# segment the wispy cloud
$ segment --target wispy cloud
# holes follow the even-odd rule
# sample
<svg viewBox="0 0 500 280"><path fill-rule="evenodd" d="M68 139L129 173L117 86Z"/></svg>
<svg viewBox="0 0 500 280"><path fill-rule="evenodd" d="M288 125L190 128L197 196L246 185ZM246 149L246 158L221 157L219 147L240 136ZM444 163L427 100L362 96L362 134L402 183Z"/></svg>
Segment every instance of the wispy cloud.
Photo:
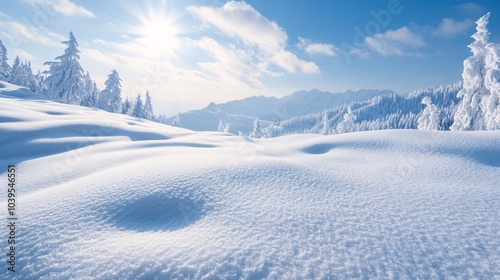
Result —
<svg viewBox="0 0 500 280"><path fill-rule="evenodd" d="M300 37L298 37L299 41L300 41L297 45L299 48L305 51L309 54L314 55L323 55L332 57L338 55L339 49L333 45L332 44L320 43L313 43L311 40Z"/></svg>
<svg viewBox="0 0 500 280"><path fill-rule="evenodd" d="M229 1L222 8L192 6L188 7L188 11L204 22L206 24L214 26L229 36L235 38L240 39L250 45L255 45L267 52L272 53L284 47L288 38L286 32L275 22L269 20L263 16L251 6L244 2Z"/></svg>
<svg viewBox="0 0 500 280"><path fill-rule="evenodd" d="M390 30L384 33L380 33L376 34L372 37L366 37L365 40L366 45L372 50L384 56L388 56L395 55L399 56L408 55L416 55L412 50L422 47L426 45L425 41L421 35L415 32L412 32L409 28L405 26L396 30Z"/></svg>
<svg viewBox="0 0 500 280"><path fill-rule="evenodd" d="M95 14L85 8L74 3L69 0L21 0L24 2L36 6L43 6L48 7L54 11L67 16L76 16L95 17Z"/></svg>
<svg viewBox="0 0 500 280"><path fill-rule="evenodd" d="M281 50L274 54L271 60L274 64L279 66L284 69L290 73L295 73L299 70L306 74L313 74L320 73L319 67L313 62L308 62L300 59L293 54L285 50Z"/></svg>
<svg viewBox="0 0 500 280"><path fill-rule="evenodd" d="M206 27L214 27L228 37L237 40L235 43L242 42L246 49L254 49L253 59L261 61L252 65L258 65L263 73L270 71L262 68L263 65L268 65L272 64L290 73L296 73L298 70L307 74L319 72L319 67L313 62L308 62L301 59L286 49L286 45L288 38L287 33L275 22L270 20L263 16L251 6L245 2L230 1L221 7L192 6L188 7L188 11L203 22ZM246 52L246 50L241 49L240 51Z"/></svg>
<svg viewBox="0 0 500 280"><path fill-rule="evenodd" d="M453 19L449 18L444 18L440 23L440 24L437 30L436 30L432 33L434 37L449 38L454 37L460 34L462 34L469 30L474 24L473 20L466 19L462 21L457 21Z"/></svg>
<svg viewBox="0 0 500 280"><path fill-rule="evenodd" d="M24 42L28 41L35 42L47 45L57 46L62 42L60 41L66 39L58 34L49 31L45 28L41 27L35 27L31 25L26 25L17 21L8 20L6 21L0 21L0 30L3 30L3 34L8 34L11 39L15 41L15 45L18 45Z"/></svg>
<svg viewBox="0 0 500 280"><path fill-rule="evenodd" d="M15 49L14 52L14 56L18 56L21 60L32 60L36 59L36 57L28 52L25 51L20 49Z"/></svg>
<svg viewBox="0 0 500 280"><path fill-rule="evenodd" d="M469 2L461 4L455 6L456 11L457 10L465 13L477 15L475 14L481 14L485 12L485 8L478 4L473 2Z"/></svg>
<svg viewBox="0 0 500 280"><path fill-rule="evenodd" d="M234 47L227 47L223 46L211 38L205 37L192 43L209 53L215 60L214 62L200 62L198 63L201 67L218 76L221 82L234 83L242 82L249 86L258 88L263 86L261 82L257 79L261 74L252 57L251 53L245 51Z"/></svg>
<svg viewBox="0 0 500 280"><path fill-rule="evenodd" d="M94 48L81 48L81 51L84 56L95 61L105 65L110 66L110 68L117 67L121 65L125 65L129 64L130 60L129 57L116 53L106 54L99 50Z"/></svg>
<svg viewBox="0 0 500 280"><path fill-rule="evenodd" d="M183 82L193 84L209 84L213 83L213 79L204 73L196 70L180 68L173 65L170 62L163 59L157 60L153 60L140 54L141 52L138 45L133 43L117 43L100 40L96 43L103 47L105 45L109 48L103 49L104 48L84 47L80 48L82 55L102 65L106 65L111 69L119 67L123 72L134 73L134 79L130 80L128 88L124 83L124 88L131 92L143 91L147 89L155 91L162 85L169 81Z"/></svg>

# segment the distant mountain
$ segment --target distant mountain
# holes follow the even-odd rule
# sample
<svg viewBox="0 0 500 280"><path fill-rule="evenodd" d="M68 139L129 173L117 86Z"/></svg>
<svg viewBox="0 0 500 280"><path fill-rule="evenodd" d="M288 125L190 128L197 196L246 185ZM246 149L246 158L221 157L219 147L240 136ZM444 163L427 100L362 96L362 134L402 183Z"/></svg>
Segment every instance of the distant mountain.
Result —
<svg viewBox="0 0 500 280"><path fill-rule="evenodd" d="M281 121L270 127L266 127L265 135L269 137L300 133L331 134L353 131L359 131L389 129L417 129L419 116L425 107L422 103L423 97L429 97L433 104L437 106L439 127L440 130L448 130L453 122L453 117L460 99L456 96L462 87L462 83L458 82L447 86L440 86L417 90L405 96L394 94L382 96L377 96L369 100L349 103L350 105L344 104L318 113L306 114ZM352 122L346 130L345 125L347 115L350 115ZM342 130L340 126L345 126Z"/></svg>
<svg viewBox="0 0 500 280"><path fill-rule="evenodd" d="M314 90L308 91L298 91L290 95L281 98L260 96L256 96L220 104L210 103L205 109L190 111L179 115L180 126L186 128L197 131L217 131L221 119L224 123L229 125L229 132L236 134L240 132L247 134L252 131L253 123L256 118L260 119L263 127L288 119L333 109L344 104L369 100L377 96L382 96L395 95L396 93L390 90L370 90L348 91L341 93L334 93ZM175 117L163 119L166 124L170 124Z"/></svg>

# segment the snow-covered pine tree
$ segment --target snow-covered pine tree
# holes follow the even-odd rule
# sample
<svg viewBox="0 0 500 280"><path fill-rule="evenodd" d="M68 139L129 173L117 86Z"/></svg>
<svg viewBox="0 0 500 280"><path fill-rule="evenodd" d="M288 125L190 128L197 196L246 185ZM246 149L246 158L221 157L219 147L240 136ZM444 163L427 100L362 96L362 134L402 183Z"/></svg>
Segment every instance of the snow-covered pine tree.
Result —
<svg viewBox="0 0 500 280"><path fill-rule="evenodd" d="M485 75L484 86L490 91L490 95L483 99L481 105L484 111L485 127L488 130L493 130L500 129L500 45L491 43L486 46L487 50L486 61L486 71Z"/></svg>
<svg viewBox="0 0 500 280"><path fill-rule="evenodd" d="M131 109L132 105L128 97L128 95L122 105L122 114L129 115L131 113Z"/></svg>
<svg viewBox="0 0 500 280"><path fill-rule="evenodd" d="M139 94L136 99L131 115L138 118L145 118L146 114L143 103L141 97L141 95Z"/></svg>
<svg viewBox="0 0 500 280"><path fill-rule="evenodd" d="M321 134L326 135L330 134L331 131L330 126L330 122L328 118L328 113L326 109L323 113L322 119L321 124L322 122Z"/></svg>
<svg viewBox="0 0 500 280"><path fill-rule="evenodd" d="M121 86L121 80L117 71L113 69L111 73L108 75L108 79L105 82L105 89L101 91L99 102L99 108L109 112L116 113L122 113L122 109Z"/></svg>
<svg viewBox="0 0 500 280"><path fill-rule="evenodd" d="M259 118L256 118L254 122L253 130L251 134L250 133L250 137L257 138L262 138L264 136L262 131L260 122Z"/></svg>
<svg viewBox="0 0 500 280"><path fill-rule="evenodd" d="M89 97L89 102L90 106L95 108L99 106L100 91L95 81L93 81L92 84L92 90Z"/></svg>
<svg viewBox="0 0 500 280"><path fill-rule="evenodd" d="M356 115L352 112L352 108L349 106L346 114L344 114L343 119L337 126L337 130L336 128L337 133L345 133L357 131L355 121L356 119Z"/></svg>
<svg viewBox="0 0 500 280"><path fill-rule="evenodd" d="M228 133L230 128L230 124L225 122L224 122L221 118L218 126L218 130L217 131L219 132Z"/></svg>
<svg viewBox="0 0 500 280"><path fill-rule="evenodd" d="M222 119L220 119L218 127L217 132L223 132L224 130L224 123Z"/></svg>
<svg viewBox="0 0 500 280"><path fill-rule="evenodd" d="M177 113L175 117L172 121L170 125L172 126L179 127L180 127L180 120L181 118L180 113Z"/></svg>
<svg viewBox="0 0 500 280"><path fill-rule="evenodd" d="M151 99L149 92L147 89L145 99L144 109L146 113L146 119L151 120L155 119L154 118L154 116L153 109Z"/></svg>
<svg viewBox="0 0 500 280"><path fill-rule="evenodd" d="M35 92L39 94L43 94L45 92L44 75L40 72L42 71L38 71L36 75L34 76L36 80L36 83L37 87L35 90Z"/></svg>
<svg viewBox="0 0 500 280"><path fill-rule="evenodd" d="M21 62L18 56L15 57L14 62L10 71L10 74L7 80L10 83L16 85L23 86L21 74L22 70Z"/></svg>
<svg viewBox="0 0 500 280"><path fill-rule="evenodd" d="M484 111L481 107L482 100L490 94L489 90L484 85L484 75L486 71L485 59L487 52L486 46L488 45L489 33L487 27L490 14L489 12L476 21L476 33L471 36L475 41L468 46L473 54L473 55L464 61L464 69L462 74L463 82L463 87L457 96L462 98L454 117L454 122L450 129L453 130L482 130L486 128L485 125Z"/></svg>
<svg viewBox="0 0 500 280"><path fill-rule="evenodd" d="M1 40L0 41L0 81L7 81L10 73L11 68L8 63L7 60L8 60L7 51L6 47L3 44Z"/></svg>
<svg viewBox="0 0 500 280"><path fill-rule="evenodd" d="M89 107L93 107L94 103L93 96L92 97L93 89L93 81L90 75L89 71L87 71L84 77L84 90L82 96L82 100L81 105L84 106Z"/></svg>
<svg viewBox="0 0 500 280"><path fill-rule="evenodd" d="M425 104L426 106L418 119L418 127L416 127L420 130L439 130L439 115L437 106L433 104L431 99L428 95L422 99L422 104Z"/></svg>
<svg viewBox="0 0 500 280"><path fill-rule="evenodd" d="M9 76L8 78L8 82L17 85L25 87L34 92L39 88L38 81L32 72L31 65L28 61L24 62L24 63L20 61L19 57L16 57Z"/></svg>
<svg viewBox="0 0 500 280"><path fill-rule="evenodd" d="M62 44L67 45L64 54L55 58L57 61L44 63L44 65L48 65L50 69L44 72L49 75L44 81L46 89L45 95L50 99L59 102L70 104L80 105L81 104L84 87L84 73L79 61L80 56L79 55L78 44L74 35L73 32L69 32L69 41L63 41Z"/></svg>
<svg viewBox="0 0 500 280"><path fill-rule="evenodd" d="M37 92L40 87L39 82L37 78L33 73L31 66L31 62L27 61L23 64L23 73L26 78L26 87L32 91L35 92Z"/></svg>

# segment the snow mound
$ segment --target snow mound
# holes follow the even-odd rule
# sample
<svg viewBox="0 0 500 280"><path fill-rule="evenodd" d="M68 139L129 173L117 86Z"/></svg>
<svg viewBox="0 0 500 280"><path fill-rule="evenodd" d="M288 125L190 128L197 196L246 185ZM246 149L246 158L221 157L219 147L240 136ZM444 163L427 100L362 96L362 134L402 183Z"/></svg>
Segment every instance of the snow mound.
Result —
<svg viewBox="0 0 500 280"><path fill-rule="evenodd" d="M327 136L319 135L297 135L267 139L252 139L224 134L195 132L101 111L56 103L36 98L16 98L24 91L1 83L0 96L0 166L4 166L0 182L7 182L5 166L16 163L18 178L17 184L18 204L17 272L2 271L1 279L240 279L423 278L470 278L493 279L500 275L500 190L498 182L500 175L500 131L466 132L398 131L377 131ZM7 207L5 193L0 204ZM6 220L6 211L0 211L2 219Z"/></svg>

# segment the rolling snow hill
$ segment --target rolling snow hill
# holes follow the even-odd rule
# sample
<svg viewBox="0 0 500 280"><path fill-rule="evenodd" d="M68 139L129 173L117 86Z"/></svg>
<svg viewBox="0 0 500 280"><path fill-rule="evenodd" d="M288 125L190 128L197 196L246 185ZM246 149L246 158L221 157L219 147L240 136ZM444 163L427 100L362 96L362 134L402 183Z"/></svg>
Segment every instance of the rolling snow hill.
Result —
<svg viewBox="0 0 500 280"><path fill-rule="evenodd" d="M304 115L321 112L328 109L333 109L343 104L349 104L352 102L357 102L369 100L376 96L387 96L396 93L389 90L371 90L347 91L343 93L333 93L316 90L298 91L290 95L281 98L260 96L256 96L220 104L211 103L206 108L199 110L195 110L180 114L180 123L182 127L197 131L217 131L220 120L230 125L229 132L236 134L240 132L247 134L252 131L254 119L259 118L266 125L283 120ZM170 124L175 117L164 120L165 124Z"/></svg>
<svg viewBox="0 0 500 280"><path fill-rule="evenodd" d="M496 279L500 274L500 131L438 132L407 130L374 131L325 136L321 135L293 135L268 139L254 139L213 132L195 132L116 114L43 100L25 90L6 84L0 85L0 183L7 185L7 164L15 164L17 169L18 223L16 273L8 272L4 261L0 279L242 279L421 278L463 278ZM7 198L4 190L0 202L0 219L7 220ZM6 241L8 228L4 226L0 231Z"/></svg>

